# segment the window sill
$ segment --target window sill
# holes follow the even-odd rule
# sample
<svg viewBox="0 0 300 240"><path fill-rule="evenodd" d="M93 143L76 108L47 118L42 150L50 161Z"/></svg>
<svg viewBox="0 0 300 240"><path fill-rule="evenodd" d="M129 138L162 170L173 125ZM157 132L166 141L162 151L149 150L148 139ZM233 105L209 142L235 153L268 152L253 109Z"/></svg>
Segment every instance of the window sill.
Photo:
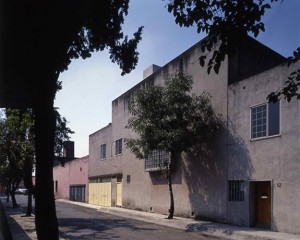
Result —
<svg viewBox="0 0 300 240"><path fill-rule="evenodd" d="M124 155L121 153L119 154L114 155L116 156L116 157Z"/></svg>
<svg viewBox="0 0 300 240"><path fill-rule="evenodd" d="M106 160L106 158L101 158L100 161L102 161Z"/></svg>
<svg viewBox="0 0 300 240"><path fill-rule="evenodd" d="M159 171L163 170L159 167L155 167L157 168L149 168L145 169L145 172L150 172Z"/></svg>
<svg viewBox="0 0 300 240"><path fill-rule="evenodd" d="M276 134L278 135L268 136L257 138L250 139L250 142L255 142L256 141L270 139L278 137L281 137L281 134Z"/></svg>

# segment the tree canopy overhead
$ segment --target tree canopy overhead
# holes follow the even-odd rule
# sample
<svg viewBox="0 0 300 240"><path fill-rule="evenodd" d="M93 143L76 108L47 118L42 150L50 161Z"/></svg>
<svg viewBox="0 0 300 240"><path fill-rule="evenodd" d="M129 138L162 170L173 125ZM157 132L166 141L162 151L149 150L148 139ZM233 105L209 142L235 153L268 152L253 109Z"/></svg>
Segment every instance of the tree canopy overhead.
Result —
<svg viewBox="0 0 300 240"><path fill-rule="evenodd" d="M261 31L265 31L264 23L262 21L262 16L265 14L266 10L271 8L270 2L276 2L279 0L270 0L272 1L260 0L256 1L252 0L234 0L230 1L226 0L190 0L186 1L178 0L169 0L167 5L168 11L174 15L176 23L182 26L188 27L196 25L198 33L203 32L205 33L210 37L203 41L202 51L208 50L210 52L213 48L215 43L221 39L219 49L215 49L213 55L208 63L208 72L211 72L212 66L217 74L221 63L224 60L226 55L232 54L243 37L250 33L257 37ZM199 59L201 66L204 66L206 57L205 55Z"/></svg>
<svg viewBox="0 0 300 240"><path fill-rule="evenodd" d="M58 78L59 74L66 69L72 60L80 57L84 59L90 57L92 52L108 49L111 61L116 63L120 66L122 75L130 72L136 66L138 59L138 54L136 50L137 45L141 38L142 26L134 33L132 39L125 35L122 30L122 25L124 22L124 18L128 13L128 8L129 0L104 0L100 1L94 0L77 0L73 1L69 0L40 1L32 0L18 0L16 1L5 1L1 2L2 16L1 26L2 30L1 36L1 76L2 74L1 84L3 89L0 91L7 94L8 90L16 92L21 96L26 94L30 97L38 91L41 82L45 85L49 85L42 76L51 73L54 78ZM19 86L23 87L18 91L14 90Z"/></svg>
<svg viewBox="0 0 300 240"><path fill-rule="evenodd" d="M2 37L0 43L1 54L0 65L0 106L7 107L32 107L35 118L36 181L36 203L35 207L36 219L36 226L38 239L58 239L58 231L52 180L53 180L52 172L55 135L55 126L56 116L53 106L56 92L62 86L58 81L59 74L66 69L73 59L90 57L92 52L108 49L111 61L117 63L122 70L121 74L129 73L136 66L138 58L137 45L141 38L142 26L135 32L132 38L127 37L121 29L128 11L129 0L49 0L42 1L36 0L7 0L0 3Z"/></svg>
<svg viewBox="0 0 300 240"><path fill-rule="evenodd" d="M220 66L226 55L234 54L236 48L242 41L245 36L251 34L256 38L260 33L265 31L265 26L262 18L265 14L267 10L271 9L271 6L277 2L284 2L284 0L208 0L167 0L168 11L174 15L176 24L186 27L196 26L199 33L204 32L209 36L203 41L202 48L202 52L206 52L214 51L207 63L207 70L209 74L212 69L218 74ZM290 74L282 89L270 93L268 97L269 101L276 101L282 96L289 101L294 97L300 100L300 70L298 69ZM300 47L293 52L293 56L289 58L287 64L289 65L300 60ZM207 54L199 57L200 66L205 66L206 62ZM220 44L217 49L215 44L220 40Z"/></svg>

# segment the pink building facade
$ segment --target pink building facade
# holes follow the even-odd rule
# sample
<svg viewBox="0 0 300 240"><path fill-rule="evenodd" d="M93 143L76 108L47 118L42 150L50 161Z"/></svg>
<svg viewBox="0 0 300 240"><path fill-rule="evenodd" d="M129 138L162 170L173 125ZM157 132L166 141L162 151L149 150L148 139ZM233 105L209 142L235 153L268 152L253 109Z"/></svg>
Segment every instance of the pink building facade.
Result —
<svg viewBox="0 0 300 240"><path fill-rule="evenodd" d="M84 202L88 202L88 167L89 155L81 158L72 160L72 161L65 163L65 166L58 165L53 168L54 194L56 199L66 199L74 201Z"/></svg>

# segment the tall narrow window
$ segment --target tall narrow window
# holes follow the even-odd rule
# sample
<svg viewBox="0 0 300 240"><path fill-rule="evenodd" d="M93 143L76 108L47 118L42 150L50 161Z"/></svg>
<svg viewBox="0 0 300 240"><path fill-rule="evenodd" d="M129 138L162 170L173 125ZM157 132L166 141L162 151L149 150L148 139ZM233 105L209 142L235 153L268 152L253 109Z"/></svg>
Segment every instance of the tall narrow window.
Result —
<svg viewBox="0 0 300 240"><path fill-rule="evenodd" d="M122 138L117 140L116 139L115 146L115 154L117 155L122 154Z"/></svg>
<svg viewBox="0 0 300 240"><path fill-rule="evenodd" d="M279 101L275 103L268 103L257 106L251 108L251 138L254 139L271 136L278 135L279 135L280 131L280 103Z"/></svg>
<svg viewBox="0 0 300 240"><path fill-rule="evenodd" d="M106 144L102 144L100 147L100 160L105 160L106 158Z"/></svg>
<svg viewBox="0 0 300 240"><path fill-rule="evenodd" d="M55 192L58 192L58 181L56 179L55 184Z"/></svg>

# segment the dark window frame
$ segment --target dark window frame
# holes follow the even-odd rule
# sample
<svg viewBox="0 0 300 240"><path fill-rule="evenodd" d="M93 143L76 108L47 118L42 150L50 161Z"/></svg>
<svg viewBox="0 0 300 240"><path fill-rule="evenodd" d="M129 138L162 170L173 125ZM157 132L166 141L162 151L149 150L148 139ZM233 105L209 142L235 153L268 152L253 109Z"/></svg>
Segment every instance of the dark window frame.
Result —
<svg viewBox="0 0 300 240"><path fill-rule="evenodd" d="M106 144L101 144L100 147L100 160L105 160L106 158L106 151L107 147L106 149Z"/></svg>
<svg viewBox="0 0 300 240"><path fill-rule="evenodd" d="M122 153L123 148L122 150L123 139L121 138L115 141L115 155L121 155Z"/></svg>

